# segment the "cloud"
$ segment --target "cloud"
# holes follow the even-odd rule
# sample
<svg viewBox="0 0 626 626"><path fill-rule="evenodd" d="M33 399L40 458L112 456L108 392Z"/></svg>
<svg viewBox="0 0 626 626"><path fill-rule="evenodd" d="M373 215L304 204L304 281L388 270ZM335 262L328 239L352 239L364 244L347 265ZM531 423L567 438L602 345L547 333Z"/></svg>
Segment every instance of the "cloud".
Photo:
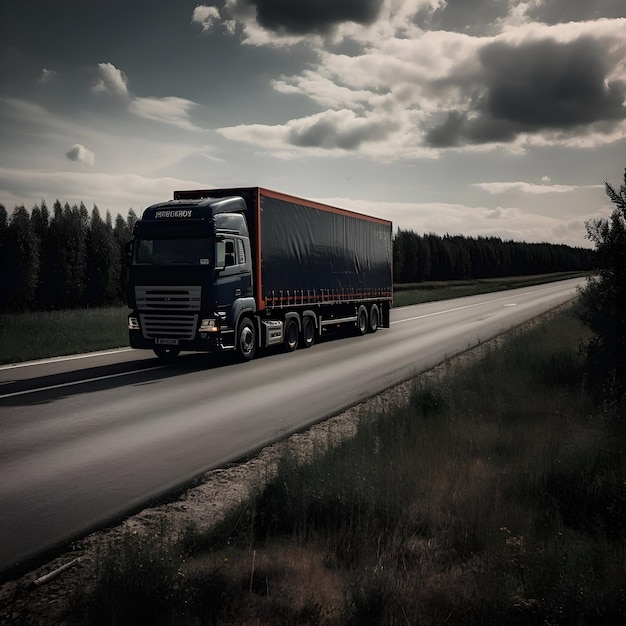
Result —
<svg viewBox="0 0 626 626"><path fill-rule="evenodd" d="M444 2L426 3L417 11L415 18L416 23L423 29L436 31L441 30L477 34L484 34L488 27L507 16L509 9L508 2L488 0L448 0Z"/></svg>
<svg viewBox="0 0 626 626"><path fill-rule="evenodd" d="M54 79L57 75L57 72L53 70L50 70L44 67L38 79L38 82L43 84L48 83Z"/></svg>
<svg viewBox="0 0 626 626"><path fill-rule="evenodd" d="M545 3L540 0L497 2L490 0L423 0L314 3L320 10L314 15L308 12L311 5L280 0L229 0L221 13L238 21L243 44L273 47L305 43L314 60L300 72L275 78L270 84L279 93L304 96L320 108L319 118L292 119L271 126L255 125L219 129L224 136L251 144L261 136L260 150L291 156L294 152L327 155L335 149L349 149L382 161L429 156L435 159L445 150L472 152L503 148L519 154L532 146L594 147L619 141L626 134L626 69L623 63L626 53L626 19L563 23L553 26L531 21L527 13ZM337 126L339 117L361 126L353 132ZM267 136L273 129L275 135L269 142ZM446 27L451 30L422 30Z"/></svg>
<svg viewBox="0 0 626 626"><path fill-rule="evenodd" d="M394 227L419 233L460 234L473 237L498 237L504 240L563 243L571 245L581 245L582 235L585 231L584 218L571 219L565 222L561 217L532 214L518 208L500 206L493 208L456 203L434 202L405 202L357 200L347 197L317 197L317 201L373 215L393 221Z"/></svg>
<svg viewBox="0 0 626 626"><path fill-rule="evenodd" d="M190 111L198 105L194 102L183 98L173 97L156 98L154 97L133 97L129 105L129 110L133 113L143 118L180 127L189 130L201 130L190 121L189 116Z"/></svg>
<svg viewBox="0 0 626 626"><path fill-rule="evenodd" d="M626 17L626 6L622 0L595 0L591 2L587 0L550 0L544 1L527 2L526 13L529 19L544 22L548 24L554 24L564 21L564 17L568 21L583 21L596 19L600 16L607 18L615 18Z"/></svg>
<svg viewBox="0 0 626 626"><path fill-rule="evenodd" d="M111 63L98 63L98 71L99 77L92 87L93 91L97 93L105 93L122 97L129 97L128 86L128 80L124 73Z"/></svg>
<svg viewBox="0 0 626 626"><path fill-rule="evenodd" d="M81 144L74 144L70 149L65 155L70 161L83 163L89 165L93 165L95 162L95 154L91 151Z"/></svg>
<svg viewBox="0 0 626 626"><path fill-rule="evenodd" d="M473 183L472 186L479 188L491 194L500 194L512 191L535 195L553 193L565 193L578 191L582 188L580 186L566 185L552 185L546 184L540 185L519 181L514 182L491 182ZM601 186L595 185L584 188L596 188Z"/></svg>
<svg viewBox="0 0 626 626"><path fill-rule="evenodd" d="M210 6L199 5L195 7L192 16L192 22L199 23L202 27L202 31L210 31L216 22L220 19L220 15L219 11L216 7Z"/></svg>
<svg viewBox="0 0 626 626"><path fill-rule="evenodd" d="M230 4L235 14L244 15L250 15L250 9L254 9L257 23L264 28L281 34L302 35L312 33L327 33L334 27L345 22L353 22L361 24L372 24L378 16L384 0L234 0Z"/></svg>
<svg viewBox="0 0 626 626"><path fill-rule="evenodd" d="M487 75L488 93L482 109L493 118L509 120L529 128L560 128L587 124L600 120L622 120L626 115L624 101L626 84L622 81L608 81L610 66L603 47L591 38L581 38L570 43L564 44L546 40L510 48L505 44L495 43L484 48L481 53L481 59Z"/></svg>
<svg viewBox="0 0 626 626"><path fill-rule="evenodd" d="M327 112L301 120L292 124L289 130L287 139L290 144L301 147L312 147L329 149L338 148L344 150L354 150L365 142L385 140L391 132L397 129L397 125L388 120L378 120L355 116L351 111L341 111L337 112L327 111Z"/></svg>
<svg viewBox="0 0 626 626"><path fill-rule="evenodd" d="M340 157L349 153L368 154L380 154L379 144L398 144L391 138L397 135L400 125L392 118L378 118L374 116L359 116L348 110L329 111L303 118L291 120L282 125L242 125L217 129L218 133L231 140L262 146L263 151L272 153L276 158L290 158L297 155Z"/></svg>
<svg viewBox="0 0 626 626"><path fill-rule="evenodd" d="M581 38L567 43L559 43L549 39L512 46L504 42L497 41L482 48L479 54L481 67L476 73L472 96L466 102L466 108L449 111L444 121L431 129L426 136L427 143L434 147L456 146L467 143L511 142L522 133L536 133L546 130L566 130L593 125L598 122L610 122L614 125L626 119L626 81L608 79L612 68L605 49L591 38Z"/></svg>
<svg viewBox="0 0 626 626"><path fill-rule="evenodd" d="M197 107L197 103L187 99L175 96L157 97L143 97L135 96L128 90L128 80L125 74L111 63L101 63L97 65L100 78L93 86L93 92L112 94L122 97L127 101L128 110L135 115L150 120L179 127L188 130L200 130L200 128L193 124L190 119L191 110Z"/></svg>

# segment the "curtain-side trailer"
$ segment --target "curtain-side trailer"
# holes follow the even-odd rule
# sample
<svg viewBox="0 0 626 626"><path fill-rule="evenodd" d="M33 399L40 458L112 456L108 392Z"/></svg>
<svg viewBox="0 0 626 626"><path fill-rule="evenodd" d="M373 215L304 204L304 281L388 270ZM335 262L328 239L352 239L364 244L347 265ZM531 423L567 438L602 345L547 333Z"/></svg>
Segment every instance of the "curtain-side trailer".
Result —
<svg viewBox="0 0 626 626"><path fill-rule="evenodd" d="M282 345L289 351L312 346L325 330L340 325L352 325L357 333L375 332L379 327L388 327L392 295L392 224L388 221L258 187L176 191L173 200L148 207L134 227L129 264L128 296L130 345L135 348L152 349L160 358L173 358L181 351L235 351L241 360L251 360L259 348Z"/></svg>

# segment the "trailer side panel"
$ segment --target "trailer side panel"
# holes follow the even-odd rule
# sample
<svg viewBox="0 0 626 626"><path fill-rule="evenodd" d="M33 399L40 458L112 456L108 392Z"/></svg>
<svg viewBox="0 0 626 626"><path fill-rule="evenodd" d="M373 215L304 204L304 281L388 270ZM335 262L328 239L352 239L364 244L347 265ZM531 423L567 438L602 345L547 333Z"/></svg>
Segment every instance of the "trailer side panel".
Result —
<svg viewBox="0 0 626 626"><path fill-rule="evenodd" d="M303 203L291 198L261 193L261 293L263 304L267 307L288 304L377 299L391 297L392 284L391 265L392 260L391 223L313 203Z"/></svg>

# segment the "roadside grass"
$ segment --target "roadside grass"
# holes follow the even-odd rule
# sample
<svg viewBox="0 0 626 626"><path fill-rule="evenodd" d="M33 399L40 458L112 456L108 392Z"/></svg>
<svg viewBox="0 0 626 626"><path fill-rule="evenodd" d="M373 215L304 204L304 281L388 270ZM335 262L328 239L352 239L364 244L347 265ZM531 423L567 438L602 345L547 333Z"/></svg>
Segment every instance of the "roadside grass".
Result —
<svg viewBox="0 0 626 626"><path fill-rule="evenodd" d="M256 497L209 534L188 527L176 545L169 545L159 536L131 536L103 551L93 591L76 598L74 617L82 623L269 624L534 624L621 623L625 608L626 471L623 418L609 407L594 407L584 385L584 362L580 344L589 337L571 309L526 332L517 331L479 361L427 383L416 382L410 398L382 414L363 414L355 437L304 465L294 458L283 458L277 476Z"/></svg>
<svg viewBox="0 0 626 626"><path fill-rule="evenodd" d="M0 363L11 363L120 347L128 345L127 314L128 309L124 307L103 307L99 308L0 314Z"/></svg>
<svg viewBox="0 0 626 626"><path fill-rule="evenodd" d="M564 272L547 274L483 279L447 281L433 281L421 283L413 283L394 285L394 307L404 306L480 294L500 291L509 289L542 284L553 281L586 276L586 272Z"/></svg>
<svg viewBox="0 0 626 626"><path fill-rule="evenodd" d="M0 314L0 364L13 363L59 356L128 346L127 316L128 308L124 306L99 308ZM456 281L426 283L394 286L394 307L496 291L585 275L580 273L561 273L500 279L488 279L477 281Z"/></svg>

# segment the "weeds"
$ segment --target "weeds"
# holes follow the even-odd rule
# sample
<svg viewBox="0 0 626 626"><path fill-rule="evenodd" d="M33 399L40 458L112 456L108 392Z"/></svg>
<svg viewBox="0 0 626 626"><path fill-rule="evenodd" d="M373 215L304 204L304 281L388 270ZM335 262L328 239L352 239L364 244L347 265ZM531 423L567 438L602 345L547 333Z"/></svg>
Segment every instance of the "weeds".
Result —
<svg viewBox="0 0 626 626"><path fill-rule="evenodd" d="M623 435L608 429L607 407L595 408L584 387L583 353L578 348L584 333L573 314L567 313L524 334L519 333L477 363L428 385L416 384L409 401L384 415L363 415L356 437L308 464L285 457L277 476L253 501L209 537L187 532L173 553L127 545L111 546L116 562L127 562L128 568L108 564L101 570L97 600L88 615L99 615L104 623L155 623L155 609L171 623L284 624L522 624L621 623L626 609L624 590L626 497ZM120 580L117 592L111 580Z"/></svg>

